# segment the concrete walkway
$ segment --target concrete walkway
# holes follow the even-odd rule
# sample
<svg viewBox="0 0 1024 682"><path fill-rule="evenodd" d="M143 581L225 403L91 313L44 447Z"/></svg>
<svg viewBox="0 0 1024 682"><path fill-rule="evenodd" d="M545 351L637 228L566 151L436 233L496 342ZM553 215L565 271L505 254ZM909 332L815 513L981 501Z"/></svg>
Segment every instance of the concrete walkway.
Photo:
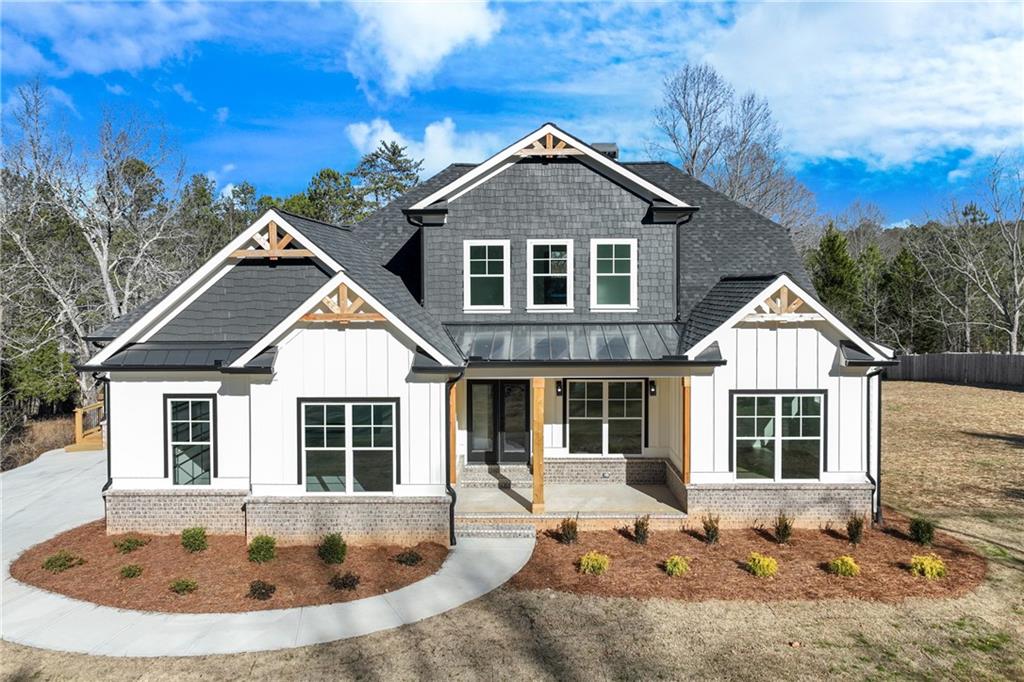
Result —
<svg viewBox="0 0 1024 682"><path fill-rule="evenodd" d="M125 656L172 656L221 654L290 648L359 636L412 623L451 610L500 586L521 569L532 553L534 538L462 538L436 574L395 592L340 604L229 614L173 614L130 611L83 602L23 584L9 577L10 563L27 548L71 528L102 517L103 508L100 490L106 477L104 452L67 453L58 449L47 453L32 463L0 475L0 504L3 508L2 533L3 583L0 598L0 635L5 640L35 647L100 655Z"/></svg>

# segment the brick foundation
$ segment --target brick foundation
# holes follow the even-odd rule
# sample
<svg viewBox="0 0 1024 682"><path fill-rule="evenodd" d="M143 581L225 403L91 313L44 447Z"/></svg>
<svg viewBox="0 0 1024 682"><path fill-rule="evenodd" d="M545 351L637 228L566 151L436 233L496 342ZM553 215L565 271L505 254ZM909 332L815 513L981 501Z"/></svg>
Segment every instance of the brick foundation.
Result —
<svg viewBox="0 0 1024 682"><path fill-rule="evenodd" d="M211 533L224 534L243 534L245 530L245 516L244 505L249 491L204 489L124 490L107 490L104 494L107 533L143 532L154 534L175 534L188 527L203 526Z"/></svg>
<svg viewBox="0 0 1024 682"><path fill-rule="evenodd" d="M664 459L658 458L590 457L551 457L544 460L544 481L549 484L620 484L643 485L662 485L666 483Z"/></svg>
<svg viewBox="0 0 1024 682"><path fill-rule="evenodd" d="M692 484L685 487L685 499L689 518L698 520L705 514L718 515L723 527L743 527L753 525L770 525L780 511L795 519L797 527L818 527L830 522L843 524L853 514L867 516L871 515L873 486L869 484L826 484L822 483L774 484Z"/></svg>

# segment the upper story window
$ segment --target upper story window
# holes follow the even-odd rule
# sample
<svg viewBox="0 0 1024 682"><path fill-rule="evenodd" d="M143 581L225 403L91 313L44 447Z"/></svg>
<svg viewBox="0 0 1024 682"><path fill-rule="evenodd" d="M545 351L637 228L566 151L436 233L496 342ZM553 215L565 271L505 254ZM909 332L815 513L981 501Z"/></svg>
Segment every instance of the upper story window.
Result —
<svg viewBox="0 0 1024 682"><path fill-rule="evenodd" d="M546 241L538 240L527 240L528 279L527 304L529 310L540 311L566 311L573 309L573 244L571 240Z"/></svg>
<svg viewBox="0 0 1024 682"><path fill-rule="evenodd" d="M466 240L464 244L464 309L468 312L476 311L487 312L506 312L510 311L509 240Z"/></svg>
<svg viewBox="0 0 1024 682"><path fill-rule="evenodd" d="M635 310L637 306L637 239L596 239L591 241L591 308L598 310Z"/></svg>
<svg viewBox="0 0 1024 682"><path fill-rule="evenodd" d="M733 442L736 478L752 480L815 480L819 478L824 454L824 394L740 394L733 395Z"/></svg>
<svg viewBox="0 0 1024 682"><path fill-rule="evenodd" d="M214 455L214 396L166 396L167 445L172 466L172 481L174 485L209 485L211 481L211 467Z"/></svg>

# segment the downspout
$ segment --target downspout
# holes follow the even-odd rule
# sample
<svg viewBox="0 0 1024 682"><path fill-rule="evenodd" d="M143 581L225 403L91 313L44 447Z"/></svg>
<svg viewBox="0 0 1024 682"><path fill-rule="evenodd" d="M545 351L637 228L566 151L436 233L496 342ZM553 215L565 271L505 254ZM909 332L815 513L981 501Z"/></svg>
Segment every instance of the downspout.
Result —
<svg viewBox="0 0 1024 682"><path fill-rule="evenodd" d="M465 375L465 368L462 368L457 375L446 380L445 385L445 438L446 446L444 455L445 467L445 483L446 491L451 500L449 507L449 537L451 546L456 546L455 521L455 508L457 500L457 494L451 483L452 478L451 463L451 454L454 443L452 442L451 403L452 392L456 383Z"/></svg>
<svg viewBox="0 0 1024 682"><path fill-rule="evenodd" d="M681 315L679 301L679 278L681 273L680 262L681 253L680 255L681 244L679 228L692 220L694 212L690 212L683 217L675 221L675 246L674 269L674 276L673 285L675 313L674 321L679 322Z"/></svg>
<svg viewBox="0 0 1024 682"><path fill-rule="evenodd" d="M878 399L879 405L879 414L875 424L876 430L876 450L878 462L878 469L876 476L872 476L870 451L871 437L871 411L872 403L871 380L885 370L880 368L867 374L865 439L867 456L866 473L868 479L874 486L873 496L875 500L874 521L877 525L882 523L881 500L881 444L880 433L881 411L881 380L879 379Z"/></svg>
<svg viewBox="0 0 1024 682"><path fill-rule="evenodd" d="M104 396L104 406L105 418L107 422L106 447L107 473L108 477L106 482L101 489L101 493L109 489L112 483L111 441L112 441L110 401L110 381L108 377L102 376L97 372L93 372L92 376L95 381L103 386Z"/></svg>

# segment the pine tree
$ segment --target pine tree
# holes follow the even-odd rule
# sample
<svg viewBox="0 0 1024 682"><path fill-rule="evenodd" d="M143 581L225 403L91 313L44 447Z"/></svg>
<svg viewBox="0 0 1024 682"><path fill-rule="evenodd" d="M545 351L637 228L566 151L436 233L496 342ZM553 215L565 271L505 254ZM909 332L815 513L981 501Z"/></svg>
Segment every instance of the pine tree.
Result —
<svg viewBox="0 0 1024 682"><path fill-rule="evenodd" d="M886 304L883 316L886 328L885 336L905 352L921 353L936 350L940 347L939 331L934 322L928 321L928 308L932 299L925 271L918 259L905 245L886 268L883 274L882 283Z"/></svg>
<svg viewBox="0 0 1024 682"><path fill-rule="evenodd" d="M422 170L423 160L414 160L406 154L406 148L395 142L381 142L379 147L363 157L352 174L362 192L363 198L371 211L383 207L399 196L419 184L419 174Z"/></svg>
<svg viewBox="0 0 1024 682"><path fill-rule="evenodd" d="M850 254L846 237L830 221L817 247L808 252L807 263L812 281L822 302L835 313L848 322L855 323L860 319L861 306L861 282L857 264Z"/></svg>
<svg viewBox="0 0 1024 682"><path fill-rule="evenodd" d="M880 339L882 317L885 306L885 292L882 286L884 272L887 264L877 243L871 241L861 252L857 260L860 284L861 312L860 327L874 339Z"/></svg>

